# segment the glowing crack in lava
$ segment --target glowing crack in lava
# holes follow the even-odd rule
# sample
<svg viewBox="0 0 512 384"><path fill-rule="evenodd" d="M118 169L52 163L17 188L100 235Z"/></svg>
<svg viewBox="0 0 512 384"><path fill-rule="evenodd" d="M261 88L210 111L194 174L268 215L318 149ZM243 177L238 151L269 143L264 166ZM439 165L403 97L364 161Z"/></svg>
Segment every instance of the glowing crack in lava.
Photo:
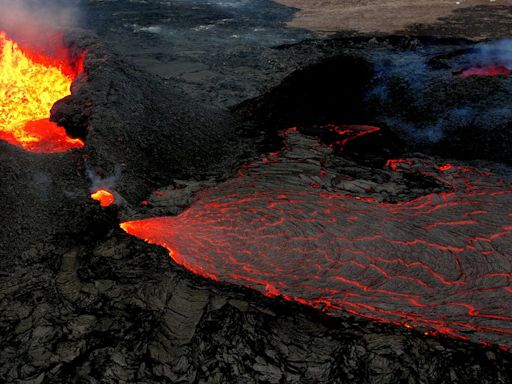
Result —
<svg viewBox="0 0 512 384"><path fill-rule="evenodd" d="M98 201L102 207L107 207L114 203L115 201L115 196L109 191L104 189L100 189L95 192L91 194L91 198L94 200Z"/></svg>
<svg viewBox="0 0 512 384"><path fill-rule="evenodd" d="M508 349L512 344L512 186L491 173L452 164L448 167L421 159L409 162L412 167L451 186L451 191L423 196L414 200L394 204L377 202L373 197L352 195L345 191L331 187L335 174L322 166L330 149L294 131L288 131L285 150L242 168L239 176L201 193L189 209L175 217L159 217L122 223L121 227L128 233L168 249L173 260L196 273L213 279L248 286L272 297L278 295L319 309L333 315L346 312L378 321L389 322L433 334L439 333L483 343L494 343ZM310 184L311 178L323 186L314 188Z"/></svg>
<svg viewBox="0 0 512 384"><path fill-rule="evenodd" d="M486 66L476 66L466 69L459 74L460 77L479 76L497 76L499 75L508 76L512 73L506 66L502 65L490 65Z"/></svg>
<svg viewBox="0 0 512 384"><path fill-rule="evenodd" d="M65 130L49 120L51 108L55 102L69 95L73 79L73 75L68 64L60 63L36 53L22 49L13 41L8 39L5 33L0 32L0 139L32 152L38 152L49 153L66 151L70 149L83 147L84 143L79 139L74 139L67 136Z"/></svg>

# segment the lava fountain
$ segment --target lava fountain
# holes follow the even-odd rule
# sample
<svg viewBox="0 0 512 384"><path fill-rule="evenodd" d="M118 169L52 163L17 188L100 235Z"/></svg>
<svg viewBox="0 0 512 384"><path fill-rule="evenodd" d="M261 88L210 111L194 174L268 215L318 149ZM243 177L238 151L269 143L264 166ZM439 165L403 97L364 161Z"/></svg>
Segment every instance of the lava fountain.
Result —
<svg viewBox="0 0 512 384"><path fill-rule="evenodd" d="M71 85L77 73L70 64L64 61L53 59L19 46L16 42L9 39L5 33L0 32L0 139L31 152L47 153L62 152L75 148L79 148L85 146L82 140L68 137L64 129L49 120L51 108L55 102L71 94Z"/></svg>
<svg viewBox="0 0 512 384"><path fill-rule="evenodd" d="M512 186L495 175L459 165L426 164L427 160L418 160L421 173L437 179L450 187L451 191L426 195L411 201L392 204L332 188L332 180L344 175L324 169L327 154L332 150L295 131L289 131L283 151L241 169L239 176L202 193L190 207L178 216L152 218L121 223L123 230L148 242L165 247L175 261L195 273L213 279L247 286L270 296L276 295L314 307L332 314L346 312L378 321L388 322L429 333L440 333L459 338L511 347L512 343ZM312 187L310 179L324 186ZM410 167L416 166L411 158Z"/></svg>

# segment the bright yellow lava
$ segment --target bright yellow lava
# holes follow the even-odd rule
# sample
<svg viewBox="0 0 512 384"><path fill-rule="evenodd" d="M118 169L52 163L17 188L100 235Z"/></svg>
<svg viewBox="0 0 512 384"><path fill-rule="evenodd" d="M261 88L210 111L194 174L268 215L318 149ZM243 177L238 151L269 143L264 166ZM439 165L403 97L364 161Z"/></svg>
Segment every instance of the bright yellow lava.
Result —
<svg viewBox="0 0 512 384"><path fill-rule="evenodd" d="M5 33L0 32L0 139L34 152L59 152L74 148L82 147L84 145L81 140L68 137L64 129L49 121L50 111L55 102L69 95L73 78L62 71L55 63L41 55L34 55L30 57L13 41L8 38ZM62 63L64 67L67 63Z"/></svg>
<svg viewBox="0 0 512 384"><path fill-rule="evenodd" d="M91 193L91 198L97 201L99 201L101 206L103 207L107 207L111 205L111 204L115 202L115 197L110 191L102 189L100 189L92 194Z"/></svg>

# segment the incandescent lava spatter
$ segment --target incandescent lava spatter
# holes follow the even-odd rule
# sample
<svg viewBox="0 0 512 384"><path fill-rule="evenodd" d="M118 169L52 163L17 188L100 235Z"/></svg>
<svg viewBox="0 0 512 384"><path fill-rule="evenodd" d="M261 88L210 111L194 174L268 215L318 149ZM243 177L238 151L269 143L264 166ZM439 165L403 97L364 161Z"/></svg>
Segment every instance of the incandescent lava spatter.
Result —
<svg viewBox="0 0 512 384"><path fill-rule="evenodd" d="M81 58L78 63L72 64L61 58L57 59L45 56L26 47L21 48L3 32L0 33L0 139L31 152L49 153L64 152L71 149L84 147L84 142L80 139L68 137L65 129L50 121L50 110L55 102L71 94L71 84L82 68ZM62 46L61 50L65 56L66 47Z"/></svg>

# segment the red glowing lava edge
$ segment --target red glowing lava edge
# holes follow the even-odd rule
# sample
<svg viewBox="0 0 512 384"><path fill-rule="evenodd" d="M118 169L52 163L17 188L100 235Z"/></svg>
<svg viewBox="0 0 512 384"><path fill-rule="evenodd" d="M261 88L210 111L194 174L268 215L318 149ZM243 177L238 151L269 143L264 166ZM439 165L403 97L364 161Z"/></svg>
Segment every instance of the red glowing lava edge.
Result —
<svg viewBox="0 0 512 384"><path fill-rule="evenodd" d="M467 69L463 71L459 74L460 77L481 76L510 76L511 72L506 66L499 64L496 65L476 66Z"/></svg>

